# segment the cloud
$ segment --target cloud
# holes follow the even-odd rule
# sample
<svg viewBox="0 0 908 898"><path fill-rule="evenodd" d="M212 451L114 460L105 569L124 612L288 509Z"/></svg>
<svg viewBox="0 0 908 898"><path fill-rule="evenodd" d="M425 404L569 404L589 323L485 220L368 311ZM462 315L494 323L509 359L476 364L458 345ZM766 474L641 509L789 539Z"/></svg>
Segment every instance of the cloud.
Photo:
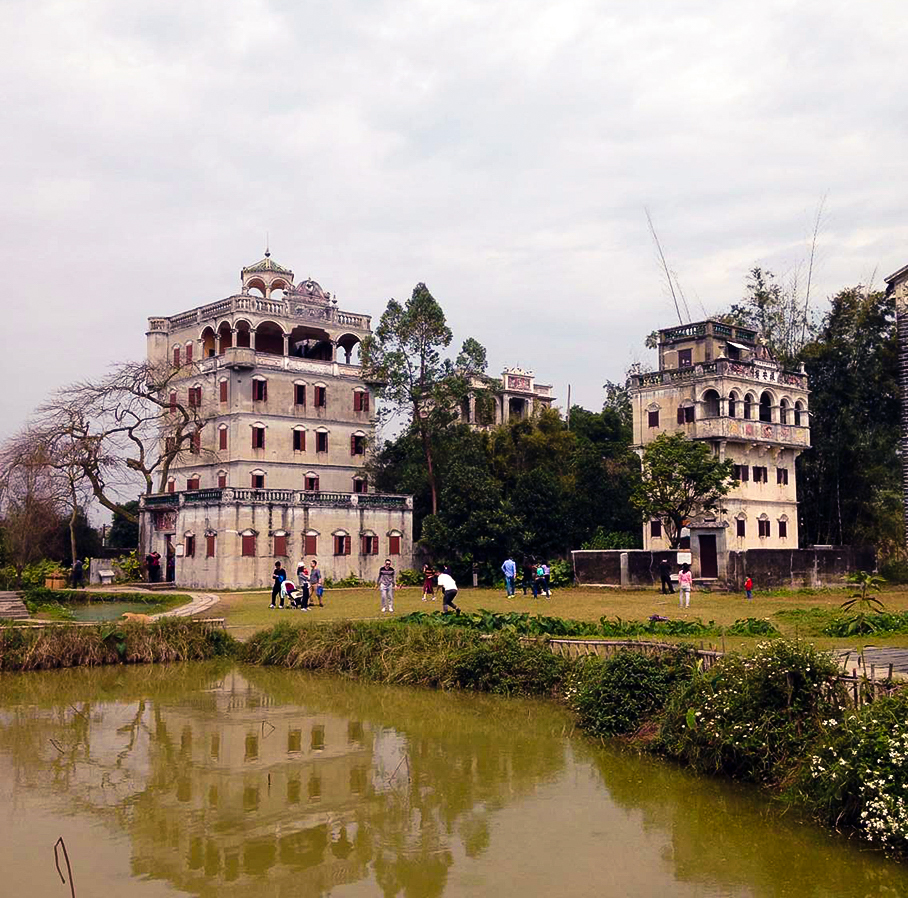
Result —
<svg viewBox="0 0 908 898"><path fill-rule="evenodd" d="M0 105L7 138L0 176L8 338L1 374L18 388L6 396L3 426L8 433L58 384L98 372L111 361L143 354L146 316L178 312L233 292L240 267L260 257L267 230L276 259L336 292L341 306L378 315L389 296L404 297L423 280L445 307L459 341L470 334L486 344L494 368L519 363L589 407L599 407L604 379L618 380L650 331L674 320L643 214L647 205L695 315L739 299L747 270L756 263L790 274L804 258L816 204L827 194L815 297L905 264L906 96L898 65L908 31L900 4L879 0L872 10L845 2L561 2L220 2L13 1L0 8L6 43L0 74L8 88Z"/></svg>

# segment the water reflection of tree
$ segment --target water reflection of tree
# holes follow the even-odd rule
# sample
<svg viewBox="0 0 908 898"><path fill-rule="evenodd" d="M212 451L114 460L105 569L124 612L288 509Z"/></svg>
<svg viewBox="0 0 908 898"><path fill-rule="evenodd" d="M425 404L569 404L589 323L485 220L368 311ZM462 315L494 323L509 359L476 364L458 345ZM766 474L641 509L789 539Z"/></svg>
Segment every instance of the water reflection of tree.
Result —
<svg viewBox="0 0 908 898"><path fill-rule="evenodd" d="M588 744L585 749L614 802L630 811L642 813L644 828L665 833L671 845L670 858L678 881L709 885L712 890L736 890L768 898L788 895L806 898L836 895L903 895L905 871L874 853L843 847L842 840L803 820L752 787L698 775L658 759L642 757L633 752Z"/></svg>
<svg viewBox="0 0 908 898"><path fill-rule="evenodd" d="M284 705L342 720L351 751L372 759L364 768L350 761L350 795L345 806L321 807L320 789L299 789L297 770L309 769L301 762L271 769L281 786L282 817L261 817L254 787L247 807L224 806L217 779L193 758L193 714L217 721L216 687L225 674L224 666L190 665L168 668L112 668L23 675L0 690L0 749L11 761L24 786L41 789L52 783L72 806L101 813L132 835L135 874L160 878L197 895L248 894L249 877L269 877L269 895L323 894L335 884L368 877L370 864L385 895L442 895L456 852L475 858L489 847L489 814L559 774L565 763L562 740L564 716L546 704L368 686L262 669L242 669L264 718ZM402 764L394 776L378 768L397 759L377 756L379 742L402 752ZM247 775L237 767L229 769L224 785ZM207 787L207 805L199 795Z"/></svg>

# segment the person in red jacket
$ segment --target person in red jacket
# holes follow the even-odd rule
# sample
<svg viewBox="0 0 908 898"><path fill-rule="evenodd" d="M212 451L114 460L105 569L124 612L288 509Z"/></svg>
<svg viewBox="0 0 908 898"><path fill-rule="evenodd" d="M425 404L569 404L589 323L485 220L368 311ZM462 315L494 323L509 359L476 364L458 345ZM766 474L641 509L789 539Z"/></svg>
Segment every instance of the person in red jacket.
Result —
<svg viewBox="0 0 908 898"><path fill-rule="evenodd" d="M749 575L745 581L744 586L747 600L753 600L753 583L752 579Z"/></svg>

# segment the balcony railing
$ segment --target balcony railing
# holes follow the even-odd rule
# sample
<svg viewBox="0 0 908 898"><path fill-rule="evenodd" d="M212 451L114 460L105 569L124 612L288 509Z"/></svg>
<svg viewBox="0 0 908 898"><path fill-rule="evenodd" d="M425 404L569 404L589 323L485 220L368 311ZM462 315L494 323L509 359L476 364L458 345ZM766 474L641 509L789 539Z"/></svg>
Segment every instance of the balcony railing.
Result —
<svg viewBox="0 0 908 898"><path fill-rule="evenodd" d="M708 417L684 425L683 432L692 439L727 439L733 441L751 441L806 448L810 446L810 433L808 427L789 424L772 423L728 417Z"/></svg>
<svg viewBox="0 0 908 898"><path fill-rule="evenodd" d="M643 388L677 384L702 378L713 379L720 377L730 377L779 386L789 386L803 390L807 389L807 376L798 372L786 371L772 364L750 361L735 361L721 359L715 361L673 369L668 369L631 376L631 386L635 388Z"/></svg>
<svg viewBox="0 0 908 898"><path fill-rule="evenodd" d="M293 505L313 507L329 507L405 509L412 507L412 500L410 496L378 493L348 493L340 492L239 488L228 487L164 493L142 497L144 507L176 507L180 505L192 505L234 503Z"/></svg>

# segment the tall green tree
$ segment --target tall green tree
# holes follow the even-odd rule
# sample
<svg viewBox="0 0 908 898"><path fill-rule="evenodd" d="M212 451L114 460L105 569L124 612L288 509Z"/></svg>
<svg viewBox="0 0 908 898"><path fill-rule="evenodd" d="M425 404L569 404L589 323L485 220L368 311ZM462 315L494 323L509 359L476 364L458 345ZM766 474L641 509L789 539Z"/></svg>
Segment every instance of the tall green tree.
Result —
<svg viewBox="0 0 908 898"><path fill-rule="evenodd" d="M363 342L361 356L364 376L378 384L378 392L384 403L382 414L387 417L403 414L409 416L409 424L418 436L422 447L431 499L431 513L436 515L438 508L438 480L433 447L433 436L454 421L456 405L467 396L470 375L485 373L486 351L475 339L467 338L455 362L442 355L454 339L441 307L424 284L419 282L405 305L391 299L374 333Z"/></svg>
<svg viewBox="0 0 908 898"><path fill-rule="evenodd" d="M706 443L689 440L684 434L667 434L663 433L643 449L641 481L631 498L644 520L658 518L662 522L672 547L677 549L685 523L706 513L718 511L722 499L729 491L732 485L733 465L731 461L720 461Z"/></svg>
<svg viewBox="0 0 908 898"><path fill-rule="evenodd" d="M884 555L901 552L902 514L898 498L901 492L899 387L898 382L898 345L893 297L854 286L836 294L815 338L802 352L811 391L809 414L812 447L799 458L799 498L804 542L820 544L873 544Z"/></svg>

